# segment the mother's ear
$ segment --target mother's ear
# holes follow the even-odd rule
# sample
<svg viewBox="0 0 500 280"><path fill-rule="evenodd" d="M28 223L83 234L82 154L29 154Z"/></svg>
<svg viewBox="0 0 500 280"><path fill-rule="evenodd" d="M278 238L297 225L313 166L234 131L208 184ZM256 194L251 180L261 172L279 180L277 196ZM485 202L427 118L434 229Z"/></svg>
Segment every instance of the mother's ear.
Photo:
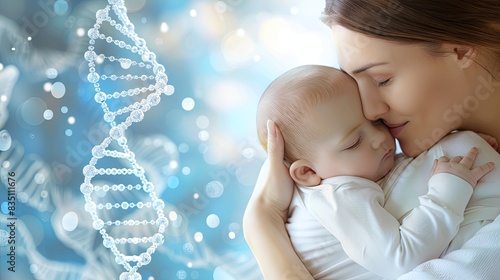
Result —
<svg viewBox="0 0 500 280"><path fill-rule="evenodd" d="M301 185L308 186L315 186L320 184L322 179L321 178L312 167L309 161L303 159L299 159L291 164L289 169L290 175L294 181Z"/></svg>

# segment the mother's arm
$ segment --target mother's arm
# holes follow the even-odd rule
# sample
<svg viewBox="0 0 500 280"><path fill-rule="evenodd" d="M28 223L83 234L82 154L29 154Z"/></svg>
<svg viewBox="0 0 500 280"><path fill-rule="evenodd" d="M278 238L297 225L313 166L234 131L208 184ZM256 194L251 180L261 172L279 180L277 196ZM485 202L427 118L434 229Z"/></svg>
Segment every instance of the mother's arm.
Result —
<svg viewBox="0 0 500 280"><path fill-rule="evenodd" d="M269 158L262 168L253 193L248 204L244 215L243 224L245 237L266 279L294 279L307 280L313 278L295 252L285 227L288 214L288 208L292 198L294 187L287 168L283 163L284 151L284 145L281 133L273 122L268 121L268 154Z"/></svg>

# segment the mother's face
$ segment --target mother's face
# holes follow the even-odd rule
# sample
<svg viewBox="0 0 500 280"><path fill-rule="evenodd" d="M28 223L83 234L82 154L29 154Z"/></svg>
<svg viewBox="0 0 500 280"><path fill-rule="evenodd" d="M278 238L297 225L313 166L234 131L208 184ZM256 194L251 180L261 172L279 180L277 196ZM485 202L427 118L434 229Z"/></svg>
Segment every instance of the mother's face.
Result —
<svg viewBox="0 0 500 280"><path fill-rule="evenodd" d="M411 156L416 156L434 144L445 135L459 126L464 115L457 106L462 104L470 87L459 60L455 55L439 56L432 55L420 45L400 44L374 38L352 31L341 26L332 27L340 67L357 81L362 101L364 114L369 119L374 120L383 119L384 123L389 127L392 135L398 139L404 152Z"/></svg>

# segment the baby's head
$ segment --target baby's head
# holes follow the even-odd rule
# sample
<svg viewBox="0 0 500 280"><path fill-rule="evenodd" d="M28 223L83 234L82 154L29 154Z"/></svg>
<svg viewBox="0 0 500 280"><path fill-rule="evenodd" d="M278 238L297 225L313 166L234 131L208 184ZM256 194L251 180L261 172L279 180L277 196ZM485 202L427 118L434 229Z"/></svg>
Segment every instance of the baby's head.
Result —
<svg viewBox="0 0 500 280"><path fill-rule="evenodd" d="M257 113L257 126L259 138L263 147L267 152L267 131L266 124L268 119L274 121L281 131L285 142L285 160L290 166L290 174L297 183L310 186L317 185L325 178L343 175L359 176L375 181L383 177L392 167L395 147L394 140L383 125L374 124L364 117L356 83L350 76L336 69L327 66L307 65L295 68L284 73L271 83L263 94L259 103Z"/></svg>
<svg viewBox="0 0 500 280"><path fill-rule="evenodd" d="M267 88L260 99L257 112L257 125L259 140L267 152L267 133L266 124L268 119L273 120L280 129L285 140L285 160L290 164L299 159L313 157L313 143L318 139L321 129L316 122L315 113L319 105L335 99L339 94L346 94L345 89L356 90L356 84L349 76L334 68L316 65L304 65L292 69L286 72L273 81ZM321 122L328 122L328 120L321 120Z"/></svg>

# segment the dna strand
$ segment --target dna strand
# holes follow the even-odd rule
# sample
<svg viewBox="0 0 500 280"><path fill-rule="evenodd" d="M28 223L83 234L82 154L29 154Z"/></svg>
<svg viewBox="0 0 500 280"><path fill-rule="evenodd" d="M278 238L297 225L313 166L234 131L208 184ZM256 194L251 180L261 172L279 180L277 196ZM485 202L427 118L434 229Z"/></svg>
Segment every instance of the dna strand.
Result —
<svg viewBox="0 0 500 280"><path fill-rule="evenodd" d="M116 263L123 266L126 271L120 274L120 280L130 279L139 280L143 277L137 271L140 267L150 263L152 254L164 241L164 234L169 222L164 214L165 203L155 194L153 183L147 179L144 168L140 166L136 160L134 152L129 149L125 132L132 124L142 122L144 113L159 104L162 94L173 95L174 87L167 84L168 80L164 66L156 62L156 55L147 48L145 40L134 33L134 25L130 22L123 0L108 0L109 5L96 12L96 23L88 31L89 45L84 57L89 66L88 81L93 84L95 92L94 100L100 104L104 113L103 120L110 125L109 135L99 144L92 148L92 157L89 162L83 169L84 181L79 188L85 199L85 211L91 214L93 228L99 232L103 239L103 246L107 248L114 254ZM136 219L122 220L113 218L112 212L118 211L124 216L132 211L155 211L156 219L137 220L137 212L133 215ZM114 48L118 47L120 51L127 52L128 56L124 57L107 56L103 53L98 54L96 46L98 42ZM109 67L102 66L105 62L119 70L124 70L128 74L118 75L108 75ZM119 237L120 233L133 230L124 228L133 228L135 232L144 235L139 237ZM121 91L114 91L119 82L127 82L134 85ZM123 39L116 39L103 33L109 29L123 35ZM144 244L152 244L140 254L133 254L131 247L145 249ZM108 202L117 196L125 199L114 203ZM145 227L154 228L154 234L143 236L149 231ZM113 184L103 179L114 175ZM130 74L131 70L141 71L142 75ZM123 168L115 168L119 163L122 167L124 162L129 164ZM137 55L139 62L128 57Z"/></svg>

